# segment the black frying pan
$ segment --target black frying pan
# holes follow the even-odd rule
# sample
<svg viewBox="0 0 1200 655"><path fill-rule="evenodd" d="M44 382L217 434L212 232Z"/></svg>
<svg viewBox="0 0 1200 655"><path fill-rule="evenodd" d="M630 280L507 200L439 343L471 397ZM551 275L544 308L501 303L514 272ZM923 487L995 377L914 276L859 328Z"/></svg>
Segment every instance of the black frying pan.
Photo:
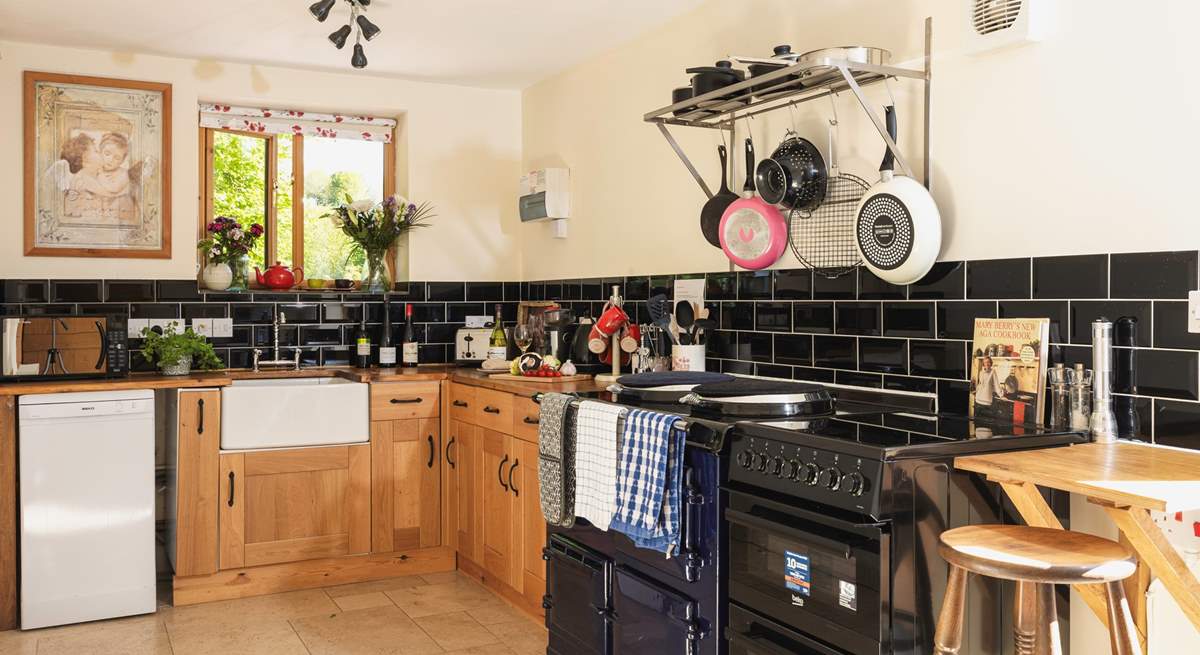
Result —
<svg viewBox="0 0 1200 655"><path fill-rule="evenodd" d="M729 189L727 182L727 151L725 145L719 145L718 150L721 163L721 185L719 191L708 200L702 209L700 224L704 238L713 246L721 248L719 229L721 219L727 207L739 197Z"/></svg>

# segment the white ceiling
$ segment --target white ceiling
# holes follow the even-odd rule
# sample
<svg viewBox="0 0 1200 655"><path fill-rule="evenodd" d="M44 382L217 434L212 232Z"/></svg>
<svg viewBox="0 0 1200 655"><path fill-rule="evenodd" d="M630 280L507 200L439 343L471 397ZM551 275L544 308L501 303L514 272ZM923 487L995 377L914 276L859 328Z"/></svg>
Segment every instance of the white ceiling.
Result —
<svg viewBox="0 0 1200 655"><path fill-rule="evenodd" d="M705 0L374 0L367 11L370 19L382 28L382 33L365 45L369 74L488 87L521 88L630 39L697 6ZM47 2L0 0L0 39L110 49L149 54L307 67L349 72L350 46L339 52L325 38L348 19L350 6L340 0L325 23L318 23L307 10L311 0L56 0Z"/></svg>

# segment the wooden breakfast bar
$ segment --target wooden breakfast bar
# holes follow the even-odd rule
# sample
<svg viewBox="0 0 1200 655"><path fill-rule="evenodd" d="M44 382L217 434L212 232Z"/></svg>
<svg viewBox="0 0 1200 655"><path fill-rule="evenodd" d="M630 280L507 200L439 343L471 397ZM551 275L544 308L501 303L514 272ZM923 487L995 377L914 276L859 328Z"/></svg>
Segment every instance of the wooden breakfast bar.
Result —
<svg viewBox="0 0 1200 655"><path fill-rule="evenodd" d="M1140 558L1139 572L1127 581L1127 594L1144 653L1146 640L1145 592L1152 575L1160 578L1196 629L1200 631L1200 584L1151 517L1151 511L1171 513L1200 508L1200 452L1134 442L1122 441L1110 444L1087 443L1052 449L1000 453L956 458L956 468L981 474L1001 485L1029 526L1063 528L1037 487L1045 487L1083 495L1106 511L1121 533L1121 540L1135 550ZM1074 587L1107 628L1108 614L1101 585L1087 585Z"/></svg>

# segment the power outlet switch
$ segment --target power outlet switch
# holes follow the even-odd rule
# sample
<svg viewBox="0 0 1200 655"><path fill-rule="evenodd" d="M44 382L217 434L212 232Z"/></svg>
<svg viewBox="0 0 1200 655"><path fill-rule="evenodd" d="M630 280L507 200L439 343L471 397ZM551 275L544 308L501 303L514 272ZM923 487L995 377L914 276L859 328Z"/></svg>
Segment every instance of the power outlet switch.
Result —
<svg viewBox="0 0 1200 655"><path fill-rule="evenodd" d="M233 323L231 318L216 318L212 320L212 338L233 338Z"/></svg>
<svg viewBox="0 0 1200 655"><path fill-rule="evenodd" d="M1200 290L1194 290L1189 292L1188 309L1188 331L1191 333L1200 333Z"/></svg>
<svg viewBox="0 0 1200 655"><path fill-rule="evenodd" d="M191 320L191 327L195 333L205 337L211 338L213 335L213 323L214 319L208 318L195 318Z"/></svg>

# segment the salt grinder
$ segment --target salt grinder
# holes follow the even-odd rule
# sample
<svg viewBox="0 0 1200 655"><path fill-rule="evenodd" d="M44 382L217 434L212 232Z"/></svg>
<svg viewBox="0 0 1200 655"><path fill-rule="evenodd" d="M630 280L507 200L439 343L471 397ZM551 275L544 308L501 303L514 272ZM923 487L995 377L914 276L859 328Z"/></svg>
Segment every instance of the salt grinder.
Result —
<svg viewBox="0 0 1200 655"><path fill-rule="evenodd" d="M1093 404L1090 425L1093 441L1100 443L1110 443L1117 440L1118 430L1112 399L1113 375L1113 323L1106 318L1101 317L1092 322L1093 374Z"/></svg>

